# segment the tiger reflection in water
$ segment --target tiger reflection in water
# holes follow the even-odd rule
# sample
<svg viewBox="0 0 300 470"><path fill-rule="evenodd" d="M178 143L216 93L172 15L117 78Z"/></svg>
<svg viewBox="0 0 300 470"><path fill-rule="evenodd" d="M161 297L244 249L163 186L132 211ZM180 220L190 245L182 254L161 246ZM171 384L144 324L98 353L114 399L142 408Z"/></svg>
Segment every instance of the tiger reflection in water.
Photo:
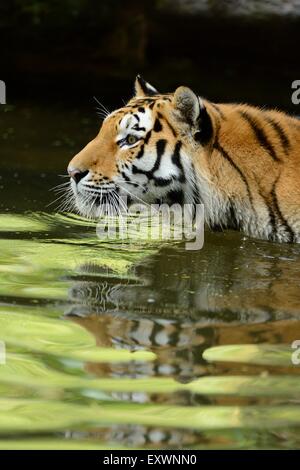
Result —
<svg viewBox="0 0 300 470"><path fill-rule="evenodd" d="M71 319L85 328L95 336L97 345L102 347L125 348L132 350L150 349L156 353L157 360L149 363L109 364L86 363L86 370L96 376L139 378L137 377L168 376L184 383L204 375L241 374L261 374L266 368L262 366L229 363L208 364L202 358L203 351L209 347L218 345L263 343L274 344L283 343L290 344L300 336L300 319L299 266L290 250L286 257L283 248L270 255L268 243L257 245L234 234L231 246L225 247L221 240L223 234L213 234L200 252L189 252L172 249L164 249L132 268L129 279L124 279L104 267L93 265L81 266L81 273L70 290L70 300L72 305L66 314ZM150 430L134 427L115 426L105 431L110 439L134 444L141 443L181 446L203 441L204 437L197 432ZM184 405L203 404L229 404L250 403L245 399L201 396L188 393L149 396L142 393L113 394L118 399L139 402L164 402ZM276 373L299 374L299 368L276 368ZM263 402L261 397L256 402Z"/></svg>
<svg viewBox="0 0 300 470"><path fill-rule="evenodd" d="M99 345L126 347L131 349L148 348L165 351L171 347L173 360L175 350L187 351L194 348L199 349L199 354L206 347L224 344L253 343L253 335L256 331L255 343L290 343L300 332L298 328L300 301L298 251L293 252L290 247L272 245L271 252L269 242L254 243L233 233L231 242L224 246L223 233L210 235L201 251L191 252L170 247L162 249L156 254L143 259L141 263L134 265L126 277L122 277L100 265L86 265L80 267L81 273L73 283L69 293L71 307L67 313L95 334ZM185 373L173 370L168 375L191 379L203 374L203 369L197 372L200 356L196 353L194 367L189 359L189 367ZM294 332L292 336L287 332L289 324Z"/></svg>

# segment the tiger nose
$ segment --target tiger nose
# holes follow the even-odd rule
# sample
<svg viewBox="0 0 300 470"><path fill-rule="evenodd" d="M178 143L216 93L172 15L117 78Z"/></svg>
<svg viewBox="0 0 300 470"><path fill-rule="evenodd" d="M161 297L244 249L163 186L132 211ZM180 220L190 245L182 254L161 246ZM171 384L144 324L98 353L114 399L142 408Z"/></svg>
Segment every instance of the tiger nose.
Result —
<svg viewBox="0 0 300 470"><path fill-rule="evenodd" d="M69 176L74 180L77 185L83 177L84 178L89 172L88 170L83 171L77 168L74 168L69 166L68 169Z"/></svg>

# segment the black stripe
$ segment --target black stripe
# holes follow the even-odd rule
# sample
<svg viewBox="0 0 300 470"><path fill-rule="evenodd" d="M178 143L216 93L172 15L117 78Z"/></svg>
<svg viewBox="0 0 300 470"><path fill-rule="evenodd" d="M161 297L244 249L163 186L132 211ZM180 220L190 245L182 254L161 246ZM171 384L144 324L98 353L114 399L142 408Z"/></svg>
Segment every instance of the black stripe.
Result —
<svg viewBox="0 0 300 470"><path fill-rule="evenodd" d="M139 159L143 157L144 153L144 145L143 143L136 157L136 159Z"/></svg>
<svg viewBox="0 0 300 470"><path fill-rule="evenodd" d="M241 170L232 159L222 146L217 141L214 143L214 147L223 157L231 165L240 176L240 177L244 183L247 191L248 197L250 201L252 208L253 209L254 209L252 196L248 182L245 176Z"/></svg>
<svg viewBox="0 0 300 470"><path fill-rule="evenodd" d="M187 180L186 179L180 157L180 151L182 144L180 141L178 141L175 146L174 152L172 156L172 163L177 166L180 171L180 175L178 179L181 183L183 183Z"/></svg>
<svg viewBox="0 0 300 470"><path fill-rule="evenodd" d="M172 204L177 204L175 203L182 205L184 202L184 195L182 190L172 190L167 193L168 202Z"/></svg>
<svg viewBox="0 0 300 470"><path fill-rule="evenodd" d="M195 132L194 136L195 140L199 142L204 145L209 143L212 139L214 131L213 130L213 126L211 118L207 111L205 107L200 108L200 113L198 119L198 128L197 132Z"/></svg>
<svg viewBox="0 0 300 470"><path fill-rule="evenodd" d="M210 103L212 106L218 113L221 118L225 120L226 118L224 114L220 109L215 103L210 102Z"/></svg>
<svg viewBox="0 0 300 470"><path fill-rule="evenodd" d="M138 111L141 113L145 113L145 109L142 107L138 107Z"/></svg>
<svg viewBox="0 0 300 470"><path fill-rule="evenodd" d="M278 232L278 222L283 226L288 236L288 240L286 241L291 242L295 241L295 235L292 229L283 215L279 206L279 205L276 193L276 186L278 179L278 177L273 184L271 192L267 195L263 194L262 188L259 188L259 194L263 199L265 203L268 213L269 217L269 221L272 227L271 237L270 235L269 238L270 240L275 241L277 240Z"/></svg>
<svg viewBox="0 0 300 470"><path fill-rule="evenodd" d="M160 177L155 177L155 186L162 187L167 186L171 184L173 180L172 178L167 178L167 179Z"/></svg>
<svg viewBox="0 0 300 470"><path fill-rule="evenodd" d="M129 177L128 177L124 171L122 171L121 174L125 181L131 181Z"/></svg>
<svg viewBox="0 0 300 470"><path fill-rule="evenodd" d="M229 204L227 208L227 219L228 217L227 224L227 228L238 230L240 229L240 224L236 216L236 213L233 201L229 198Z"/></svg>
<svg viewBox="0 0 300 470"><path fill-rule="evenodd" d="M171 131L174 137L177 138L177 134L174 128L169 122L169 121L165 119L166 124L167 124Z"/></svg>
<svg viewBox="0 0 300 470"><path fill-rule="evenodd" d="M166 124L167 124L171 131L174 137L177 137L177 134L174 128L164 116L159 112L157 114L160 119L163 119Z"/></svg>
<svg viewBox="0 0 300 470"><path fill-rule="evenodd" d="M152 130L149 130L144 139L144 143L147 144L149 142L152 132Z"/></svg>
<svg viewBox="0 0 300 470"><path fill-rule="evenodd" d="M280 124L270 117L269 116L265 116L265 117L268 122L273 128L277 134L281 142L281 144L286 154L287 153L288 153L291 147L290 141L289 140L286 134Z"/></svg>
<svg viewBox="0 0 300 470"><path fill-rule="evenodd" d="M154 178L153 177L153 173L157 171L159 169L162 156L165 150L165 149L167 142L165 139L161 139L156 142L156 144L157 158L151 170L146 171L138 168L134 165L132 165L132 170L133 174L142 174L146 176L150 179Z"/></svg>
<svg viewBox="0 0 300 470"><path fill-rule="evenodd" d="M133 164L132 167L132 173L135 174L143 174L147 176L147 173L149 172L141 170L138 168Z"/></svg>
<svg viewBox="0 0 300 470"><path fill-rule="evenodd" d="M192 177L193 187L193 203L196 204L200 204L201 202L200 194L198 185L196 184L197 180L195 168L193 163L191 164L193 179Z"/></svg>
<svg viewBox="0 0 300 470"><path fill-rule="evenodd" d="M159 119L157 118L156 118L153 129L154 129L155 132L160 132L162 129L162 125Z"/></svg>
<svg viewBox="0 0 300 470"><path fill-rule="evenodd" d="M240 114L250 125L255 134L256 138L261 146L265 148L274 161L280 162L281 161L276 154L275 150L262 128L258 126L257 122L255 120L248 112L244 111L239 111Z"/></svg>
<svg viewBox="0 0 300 470"><path fill-rule="evenodd" d="M276 193L276 186L278 181L278 177L277 179L273 185L271 193L272 201L273 206L281 223L284 227L288 235L288 242L292 243L295 239L295 235L292 229L288 223L288 222L282 213L279 204Z"/></svg>
<svg viewBox="0 0 300 470"><path fill-rule="evenodd" d="M156 142L157 157L156 161L152 170L152 172L154 172L159 168L160 164L161 158L165 150L165 149L167 142L165 139L161 139Z"/></svg>
<svg viewBox="0 0 300 470"><path fill-rule="evenodd" d="M191 168L192 166L192 171L193 177L192 181L193 185L193 220L195 219L196 215L196 206L197 204L201 204L201 199L198 185L196 180L197 180L194 164L192 162Z"/></svg>
<svg viewBox="0 0 300 470"><path fill-rule="evenodd" d="M276 217L272 205L273 207L272 200L270 204L269 198L265 196L260 188L259 189L259 193L260 195L263 199L265 203L267 211L268 211L269 221L272 227L271 236L269 236L269 239L273 241L276 241L277 228L276 225Z"/></svg>

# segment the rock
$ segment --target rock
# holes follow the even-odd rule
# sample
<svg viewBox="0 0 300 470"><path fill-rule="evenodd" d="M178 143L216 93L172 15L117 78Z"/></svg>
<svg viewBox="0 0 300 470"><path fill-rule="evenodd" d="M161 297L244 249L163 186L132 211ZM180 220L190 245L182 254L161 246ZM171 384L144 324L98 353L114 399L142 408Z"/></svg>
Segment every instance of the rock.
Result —
<svg viewBox="0 0 300 470"><path fill-rule="evenodd" d="M177 0L160 0L160 9L180 14L197 15L206 14L210 16L221 15L229 17L242 17L255 18L272 16L295 17L300 17L300 0L269 0L265 1L257 0Z"/></svg>

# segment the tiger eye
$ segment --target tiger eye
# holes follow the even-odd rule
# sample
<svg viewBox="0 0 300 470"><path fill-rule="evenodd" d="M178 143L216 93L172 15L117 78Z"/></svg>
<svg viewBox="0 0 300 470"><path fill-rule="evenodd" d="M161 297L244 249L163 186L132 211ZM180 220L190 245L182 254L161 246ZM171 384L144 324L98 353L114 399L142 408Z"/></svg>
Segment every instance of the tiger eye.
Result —
<svg viewBox="0 0 300 470"><path fill-rule="evenodd" d="M135 144L138 140L138 138L134 135L128 135L127 138L127 142L130 146L131 145Z"/></svg>

